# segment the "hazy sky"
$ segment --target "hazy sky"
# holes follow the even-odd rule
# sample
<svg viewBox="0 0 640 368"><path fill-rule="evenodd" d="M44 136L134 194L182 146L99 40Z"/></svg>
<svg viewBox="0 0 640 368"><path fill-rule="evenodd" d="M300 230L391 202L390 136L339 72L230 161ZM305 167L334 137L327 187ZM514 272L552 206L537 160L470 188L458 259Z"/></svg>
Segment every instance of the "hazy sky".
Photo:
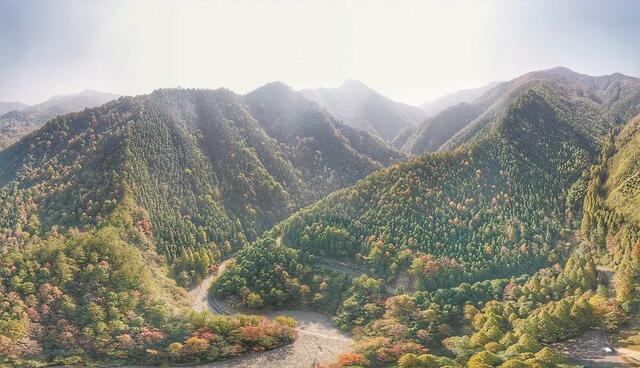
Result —
<svg viewBox="0 0 640 368"><path fill-rule="evenodd" d="M53 95L93 89L122 94L142 94L161 87L226 87L242 94L269 81L280 80L296 88L338 85L347 78L358 79L394 99L415 104L454 90L479 86L494 80L507 80L525 72L562 65L583 73L597 75L618 72L640 77L640 1L459 1L174 1L50 1L0 0L0 101L39 102Z"/></svg>

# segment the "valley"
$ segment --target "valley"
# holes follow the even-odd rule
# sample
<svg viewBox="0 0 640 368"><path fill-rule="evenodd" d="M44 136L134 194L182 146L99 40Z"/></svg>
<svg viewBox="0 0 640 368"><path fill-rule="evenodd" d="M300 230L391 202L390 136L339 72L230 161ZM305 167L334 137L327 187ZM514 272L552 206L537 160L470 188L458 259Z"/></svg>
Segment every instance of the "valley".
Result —
<svg viewBox="0 0 640 368"><path fill-rule="evenodd" d="M446 0L359 0L337 1L261 0L0 0L0 315L0 368L92 367L309 368L640 368L640 54L635 46L640 36L640 1L634 0Z"/></svg>
<svg viewBox="0 0 640 368"><path fill-rule="evenodd" d="M215 363L204 364L200 367L232 367L236 366L249 367L291 367L302 368L311 367L317 363L330 363L338 354L348 352L354 340L338 330L328 316L317 312L309 311L251 311L243 310L242 313L249 314L258 314L266 318L272 319L278 316L285 316L293 318L297 321L296 331L298 336L293 344L264 353L256 353ZM215 279L222 273L232 258L221 263L216 274L208 276L200 284L189 291L193 309L198 311L209 310L215 314L228 314L239 313L214 298L209 299L208 291Z"/></svg>
<svg viewBox="0 0 640 368"><path fill-rule="evenodd" d="M205 367L540 367L571 366L577 362L627 364L633 353L621 345L614 355L595 354L603 332L633 334L638 304L638 232L635 215L640 99L640 79L619 75L592 77L561 68L532 72L473 93L461 104L445 107L429 118L352 80L336 90L295 90L281 82L270 83L242 96L226 89L161 89L147 95L119 98L96 107L58 116L0 152L0 304L0 348L5 360L29 364L101 364L104 360L122 365L193 364ZM371 115L385 116L391 127Z"/></svg>

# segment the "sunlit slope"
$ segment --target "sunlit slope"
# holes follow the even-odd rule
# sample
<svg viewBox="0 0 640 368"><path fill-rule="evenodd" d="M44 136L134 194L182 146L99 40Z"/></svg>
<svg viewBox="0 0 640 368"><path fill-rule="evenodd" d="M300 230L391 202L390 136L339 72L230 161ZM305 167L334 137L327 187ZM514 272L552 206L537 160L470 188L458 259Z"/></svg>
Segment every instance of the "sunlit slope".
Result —
<svg viewBox="0 0 640 368"><path fill-rule="evenodd" d="M287 245L303 248L317 254L363 264L374 272L385 275L410 266L425 276L425 288L518 273L537 267L553 259L555 243L566 235L573 214L567 208L566 199L574 184L590 166L595 159L613 122L596 106L574 98L567 90L555 83L532 81L522 87L473 141L453 152L432 154L372 174L352 188L340 191L317 204L294 215L277 227Z"/></svg>

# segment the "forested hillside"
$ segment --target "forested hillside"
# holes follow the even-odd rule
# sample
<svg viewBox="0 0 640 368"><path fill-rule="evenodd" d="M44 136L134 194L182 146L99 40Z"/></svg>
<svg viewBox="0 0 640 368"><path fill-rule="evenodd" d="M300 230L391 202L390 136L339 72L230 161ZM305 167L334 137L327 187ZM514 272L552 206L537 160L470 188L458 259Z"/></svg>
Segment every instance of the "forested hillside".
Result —
<svg viewBox="0 0 640 368"><path fill-rule="evenodd" d="M312 103L300 99L301 109L287 107L288 95L277 95L257 112L259 123L240 97L227 90L159 90L150 95L122 98L98 108L56 118L39 131L0 153L1 214L0 219L3 248L21 244L32 237L40 236L55 228L63 232L74 227L84 229L100 224L127 195L150 214L149 230L160 252L173 260L193 259L192 251L203 249L212 257L228 252L251 240L296 209L331 190L350 185L370 172L401 157L375 138L348 128L324 114ZM288 136L279 135L268 125L281 121L280 116L286 117Z"/></svg>
<svg viewBox="0 0 640 368"><path fill-rule="evenodd" d="M629 115L639 102L622 93L618 99L600 100L594 93L585 98L585 91L574 87L586 83L581 75L575 74L575 81L561 71L542 72L549 80L528 76L499 106L492 119L472 141L455 151L428 155L378 171L357 183L354 187L337 192L316 204L300 211L275 227L271 235L282 238L283 245L297 248L318 256L343 260L372 275L389 280L407 272L421 290L429 290L498 277L508 277L530 272L562 260L567 254L567 249L559 245L569 237L580 217L590 167L595 162L611 130L619 126L619 116Z"/></svg>
<svg viewBox="0 0 640 368"><path fill-rule="evenodd" d="M84 232L74 231L65 236L54 230L41 237L34 236L26 240L24 246L3 251L0 263L0 364L4 367L57 365L140 364L193 363L215 360L248 352L274 348L292 342L296 334L288 325L266 320L259 316L214 316L189 310L182 290L168 277L164 258L157 255L147 229L147 211L125 202L98 229Z"/></svg>
<svg viewBox="0 0 640 368"><path fill-rule="evenodd" d="M352 185L371 171L401 160L403 157L377 138L367 133L350 127L337 120L323 110L315 103L306 99L284 84L276 82L264 86L248 94L244 98L252 113L268 134L285 147L285 155L302 174L302 180L311 192L311 198L318 199L338 189Z"/></svg>
<svg viewBox="0 0 640 368"><path fill-rule="evenodd" d="M616 299L628 313L637 313L640 309L640 248L637 244L640 240L640 224L637 211L639 204L637 179L640 174L638 163L640 158L639 135L640 114L628 122L618 135L612 135L611 142L603 150L599 162L592 170L584 205L584 214L581 227L582 235L592 246L602 263L607 264L615 270Z"/></svg>
<svg viewBox="0 0 640 368"><path fill-rule="evenodd" d="M566 204L567 193L594 161L607 132L614 122L601 115L597 109L575 101L562 89L554 85L535 82L517 96L496 118L487 130L485 137L458 151L429 155L375 173L351 188L337 193L315 205L296 214L279 226L286 244L326 256L346 259L365 266L376 274L389 276L410 265L419 278L424 290L497 276L496 268L505 276L540 267L548 261L557 240L567 237L573 215ZM340 243L330 240L336 231L343 234ZM412 252L410 257L401 256L407 251Z"/></svg>
<svg viewBox="0 0 640 368"><path fill-rule="evenodd" d="M354 353L341 356L337 366L383 366L396 364L401 367L478 366L534 367L566 365L567 360L548 346L583 334L597 326L613 332L625 326L638 308L636 231L628 220L636 203L633 190L637 117L626 124L625 117L636 115L640 100L633 86L638 80L617 75L592 79L560 69L524 76L509 93L493 91L497 102L487 117L456 151L431 154L376 172L347 189L335 193L278 224L268 235L282 240L269 251L280 255L279 268L255 267L265 256L258 252L246 253L228 275L224 274L224 290L214 288L213 292L271 304L289 300L310 300L300 296L300 290L323 297L328 291L303 276L305 271L329 260L340 260L378 280L365 276L354 278L336 312L338 326L356 333L359 341ZM596 270L596 262L610 264L618 270L612 282ZM389 285L399 286L398 295L389 297ZM621 126L625 126L613 145L611 141ZM430 349L447 351L443 354L429 354ZM615 88L620 94L608 96Z"/></svg>
<svg viewBox="0 0 640 368"><path fill-rule="evenodd" d="M295 336L288 325L245 316L222 317L188 314L182 294L171 277L183 286L189 286L205 277L224 256L245 245L296 209L333 190L348 186L372 171L402 158L385 144L366 133L349 128L284 86L281 95L267 88L243 98L227 90L158 90L146 96L124 97L100 107L57 117L37 131L0 153L0 228L2 263L0 275L0 302L5 308L0 314L0 359L74 363L102 362L186 363L219 359L250 351L269 349L291 342ZM325 305L327 312L334 312L341 298L333 296L333 307ZM332 284L331 293L341 294Z"/></svg>
<svg viewBox="0 0 640 368"><path fill-rule="evenodd" d="M481 114L486 107L462 103L448 108L434 116L426 119L423 123L416 127L408 128L397 136L392 143L394 147L398 147L401 151L416 155L421 155L425 153L437 151L439 147Z"/></svg>

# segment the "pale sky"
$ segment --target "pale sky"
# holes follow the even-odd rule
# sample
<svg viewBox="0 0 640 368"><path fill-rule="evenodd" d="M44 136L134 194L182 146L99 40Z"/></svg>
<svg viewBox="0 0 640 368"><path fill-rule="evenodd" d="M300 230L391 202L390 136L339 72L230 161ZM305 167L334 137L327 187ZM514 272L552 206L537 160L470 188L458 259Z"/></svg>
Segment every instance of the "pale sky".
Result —
<svg viewBox="0 0 640 368"><path fill-rule="evenodd" d="M157 88L178 87L228 88L242 94L268 82L278 80L297 88L336 86L349 78L357 79L397 101L416 104L458 89L477 87L495 80L507 80L529 71L564 66L585 74L599 75L617 72L640 77L640 1L285 1L110 1L62 0L50 1L0 0L0 101L40 102L55 94L73 93L87 89L123 94L144 94Z"/></svg>

